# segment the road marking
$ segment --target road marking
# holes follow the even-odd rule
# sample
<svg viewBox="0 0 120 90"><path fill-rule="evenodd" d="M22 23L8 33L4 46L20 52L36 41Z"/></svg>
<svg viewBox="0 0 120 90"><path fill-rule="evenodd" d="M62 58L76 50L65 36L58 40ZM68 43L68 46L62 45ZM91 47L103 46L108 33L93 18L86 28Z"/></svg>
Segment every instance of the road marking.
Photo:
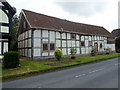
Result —
<svg viewBox="0 0 120 90"><path fill-rule="evenodd" d="M104 69L105 68L100 68L102 69L98 69L90 72L88 73L92 73L100 71Z"/></svg>
<svg viewBox="0 0 120 90"><path fill-rule="evenodd" d="M118 64L113 64L115 65L119 65L120 63L116 63Z"/></svg>
<svg viewBox="0 0 120 90"><path fill-rule="evenodd" d="M89 74L97 72L102 70L106 68L102 68L100 69L99 69L89 72ZM75 76L77 78L85 75L87 74L83 74Z"/></svg>
<svg viewBox="0 0 120 90"><path fill-rule="evenodd" d="M75 76L76 78L82 76L83 76L87 74L83 74Z"/></svg>

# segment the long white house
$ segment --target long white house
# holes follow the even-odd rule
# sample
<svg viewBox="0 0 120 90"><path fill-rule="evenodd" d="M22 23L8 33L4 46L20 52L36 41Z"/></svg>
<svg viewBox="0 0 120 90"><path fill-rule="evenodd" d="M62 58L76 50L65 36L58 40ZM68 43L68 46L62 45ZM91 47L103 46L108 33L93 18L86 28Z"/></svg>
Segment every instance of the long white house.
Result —
<svg viewBox="0 0 120 90"><path fill-rule="evenodd" d="M15 13L15 10L10 6L8 2L5 1L7 0L1 0L0 3L0 60L3 56L4 52L6 52L10 50L10 45L12 34L11 36L12 28L12 18Z"/></svg>
<svg viewBox="0 0 120 90"><path fill-rule="evenodd" d="M91 25L74 22L61 19L45 15L41 14L26 10L22 10L20 16L20 23L18 29L18 45L19 51L21 56L33 58L47 58L54 57L54 50L58 48L62 50L62 51L65 56L69 56L70 54L70 49L72 48L76 48L77 52L77 55L88 54L91 52L92 48L96 48L98 52L104 52L104 49L107 48L111 48L113 52L115 50L114 37L111 33L108 32L105 28L98 26Z"/></svg>

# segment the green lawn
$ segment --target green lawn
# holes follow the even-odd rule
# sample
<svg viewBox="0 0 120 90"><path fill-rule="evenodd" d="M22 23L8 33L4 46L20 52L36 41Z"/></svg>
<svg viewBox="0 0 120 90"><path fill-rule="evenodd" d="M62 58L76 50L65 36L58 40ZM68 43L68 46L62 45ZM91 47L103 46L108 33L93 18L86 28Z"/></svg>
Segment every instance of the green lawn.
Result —
<svg viewBox="0 0 120 90"><path fill-rule="evenodd" d="M109 55L104 55L90 56L80 56L73 60L68 59L70 58L65 58L60 61L64 61L69 60L70 63L59 65L54 66L46 65L44 64L46 63L57 62L57 60L43 61L42 62L38 61L26 60L21 60L20 63L21 66L17 68L13 69L2 69L2 76L0 76L1 77L5 78L8 77L14 76L21 75L28 73L42 71L54 69L62 67L70 66L75 65L83 64L91 62L94 62L107 59L116 57L120 56L120 53L113 53Z"/></svg>

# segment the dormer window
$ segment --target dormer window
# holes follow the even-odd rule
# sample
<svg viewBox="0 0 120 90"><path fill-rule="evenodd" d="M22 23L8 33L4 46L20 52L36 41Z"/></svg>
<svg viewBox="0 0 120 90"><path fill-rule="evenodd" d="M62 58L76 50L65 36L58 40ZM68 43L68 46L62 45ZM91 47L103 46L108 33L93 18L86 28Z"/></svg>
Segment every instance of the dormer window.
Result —
<svg viewBox="0 0 120 90"><path fill-rule="evenodd" d="M75 37L76 39L75 34L72 33L71 35L71 39L75 39Z"/></svg>

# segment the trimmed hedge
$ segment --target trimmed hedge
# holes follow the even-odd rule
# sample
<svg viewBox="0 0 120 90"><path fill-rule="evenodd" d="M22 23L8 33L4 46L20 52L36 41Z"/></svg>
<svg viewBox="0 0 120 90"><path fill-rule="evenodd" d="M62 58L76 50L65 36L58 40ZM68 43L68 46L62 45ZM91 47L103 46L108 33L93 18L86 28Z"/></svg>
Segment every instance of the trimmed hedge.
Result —
<svg viewBox="0 0 120 90"><path fill-rule="evenodd" d="M20 62L19 60L20 56L18 52L12 51L8 51L10 52L6 52L4 53L3 64L3 68L15 68L19 66Z"/></svg>

